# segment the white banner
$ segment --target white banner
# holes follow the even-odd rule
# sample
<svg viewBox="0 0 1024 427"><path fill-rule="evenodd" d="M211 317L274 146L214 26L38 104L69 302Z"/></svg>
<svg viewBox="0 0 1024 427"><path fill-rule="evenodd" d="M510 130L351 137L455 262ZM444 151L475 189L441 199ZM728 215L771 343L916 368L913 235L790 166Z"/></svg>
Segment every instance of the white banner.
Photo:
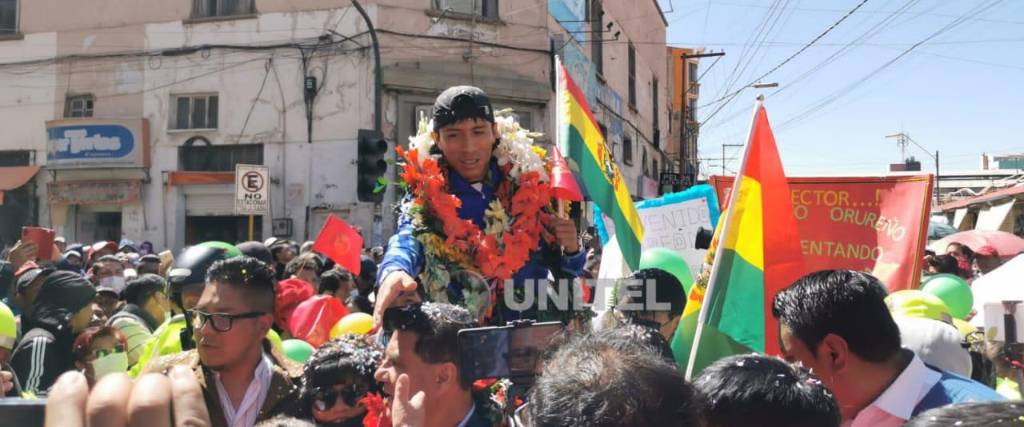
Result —
<svg viewBox="0 0 1024 427"><path fill-rule="evenodd" d="M694 248L695 236L700 228L713 229L707 199L701 196L700 198L651 207L647 207L637 210L644 228L644 237L641 250L645 251L655 248L666 248L674 250L681 254L688 264L695 277L701 270L706 250L698 250ZM601 271L611 275L620 272L622 267L617 264L605 267L605 263L616 263L615 256L608 257L612 245L610 239L604 249ZM613 222L605 216L604 223L610 237L615 234Z"/></svg>

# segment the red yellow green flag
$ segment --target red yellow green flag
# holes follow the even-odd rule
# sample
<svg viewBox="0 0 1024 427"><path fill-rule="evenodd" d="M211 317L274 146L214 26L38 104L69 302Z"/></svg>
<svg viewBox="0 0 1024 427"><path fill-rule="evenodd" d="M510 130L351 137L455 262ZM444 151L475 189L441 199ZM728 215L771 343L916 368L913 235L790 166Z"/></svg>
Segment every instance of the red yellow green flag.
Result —
<svg viewBox="0 0 1024 427"><path fill-rule="evenodd" d="M613 159L585 97L559 61L557 66L558 80L558 126L560 138L559 144L572 168L578 174L588 196L614 224L615 232L624 259L632 270L638 269L643 237L643 227L626 184L617 165Z"/></svg>
<svg viewBox="0 0 1024 427"><path fill-rule="evenodd" d="M691 378L715 360L734 354L752 352L779 354L778 327L771 314L771 303L776 294L799 278L802 262L799 233L793 211L789 190L765 108L758 103L740 171L731 191L725 218L721 221L714 264L706 288L694 286L688 304L693 303L696 296L704 292L699 308L687 306L681 323L695 327L690 331L682 331L681 347L689 349L683 357L688 361L687 374Z"/></svg>

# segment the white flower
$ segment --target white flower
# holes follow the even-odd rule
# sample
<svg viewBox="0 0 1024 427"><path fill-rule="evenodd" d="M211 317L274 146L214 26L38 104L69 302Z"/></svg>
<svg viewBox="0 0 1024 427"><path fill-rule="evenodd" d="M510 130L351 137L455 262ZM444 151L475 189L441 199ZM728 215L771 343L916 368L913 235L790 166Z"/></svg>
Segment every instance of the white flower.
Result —
<svg viewBox="0 0 1024 427"><path fill-rule="evenodd" d="M497 126L499 143L493 152L499 166L513 165L508 175L513 179L517 179L525 172L537 172L542 183L550 180L545 168L546 159L541 158L531 148L534 144L534 138L541 136L521 127L514 116L510 114L512 110L503 110L496 113L495 121ZM431 136L432 122L424 116L420 118L417 135L410 137L409 149L417 149L417 160L420 164L428 158L437 156L431 156L430 152L435 143Z"/></svg>
<svg viewBox="0 0 1024 427"><path fill-rule="evenodd" d="M427 159L431 157L430 151L434 145L434 141L431 135L431 130L433 127L432 120L428 120L426 116L422 114L418 126L418 131L416 135L409 138L409 149L417 149L417 157L416 161L421 165Z"/></svg>

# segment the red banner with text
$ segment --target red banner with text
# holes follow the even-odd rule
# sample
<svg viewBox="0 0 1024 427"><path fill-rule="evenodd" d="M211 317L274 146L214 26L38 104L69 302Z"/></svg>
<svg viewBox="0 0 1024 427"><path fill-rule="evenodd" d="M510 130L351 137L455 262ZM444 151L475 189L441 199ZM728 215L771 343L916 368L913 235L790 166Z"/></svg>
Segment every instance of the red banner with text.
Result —
<svg viewBox="0 0 1024 427"><path fill-rule="evenodd" d="M869 272L880 279L890 291L918 288L921 272L921 264L927 233L932 183L932 175L886 177L788 177L794 212L800 231L801 245L808 273L825 269L850 269ZM710 181L724 210L728 201L734 177L713 176Z"/></svg>

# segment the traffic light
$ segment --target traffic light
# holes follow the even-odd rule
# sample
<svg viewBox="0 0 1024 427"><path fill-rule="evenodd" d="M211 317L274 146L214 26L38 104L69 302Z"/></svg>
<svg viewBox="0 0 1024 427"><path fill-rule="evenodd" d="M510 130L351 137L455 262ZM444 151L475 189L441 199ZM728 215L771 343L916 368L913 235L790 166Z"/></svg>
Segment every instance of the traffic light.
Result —
<svg viewBox="0 0 1024 427"><path fill-rule="evenodd" d="M377 191L379 181L387 171L387 163L384 157L389 147L381 132L361 128L358 132L358 155L357 178L357 196L359 201L379 203L383 200L384 191Z"/></svg>

